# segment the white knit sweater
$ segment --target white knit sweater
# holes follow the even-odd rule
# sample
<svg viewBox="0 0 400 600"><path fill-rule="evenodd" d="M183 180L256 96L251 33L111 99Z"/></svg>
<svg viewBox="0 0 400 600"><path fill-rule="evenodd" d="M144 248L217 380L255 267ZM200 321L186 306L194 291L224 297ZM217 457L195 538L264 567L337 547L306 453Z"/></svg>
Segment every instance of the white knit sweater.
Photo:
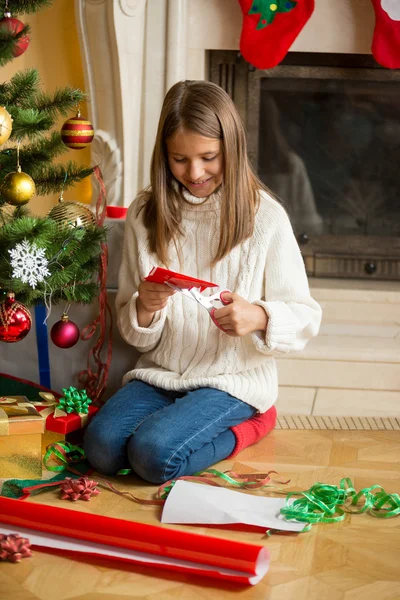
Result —
<svg viewBox="0 0 400 600"><path fill-rule="evenodd" d="M204 202L185 191L182 224L184 233L183 246L184 264L181 269L176 256L168 268L198 278L216 282L221 289L230 289L249 301L263 307L269 316L267 332L255 332L242 337L230 337L219 330L211 320L207 311L195 302L178 293L171 297L163 310L156 313L150 326L146 328L138 326L136 306L137 291L140 280L147 276L153 266L161 266L155 255L148 251L147 233L142 220L142 213L136 217L137 203L133 202L127 215L122 263L119 274L119 286L116 302L119 329L123 338L143 353L135 367L124 376L123 383L137 379L167 390L185 391L203 387L210 387L225 391L263 412L275 403L278 393L277 371L274 357L303 349L310 338L318 333L321 317L321 308L311 297L302 258L288 218L283 208L265 192L260 192L261 200L252 237L233 249L229 255L212 268L210 264L218 246L220 205L220 192L215 192Z"/></svg>

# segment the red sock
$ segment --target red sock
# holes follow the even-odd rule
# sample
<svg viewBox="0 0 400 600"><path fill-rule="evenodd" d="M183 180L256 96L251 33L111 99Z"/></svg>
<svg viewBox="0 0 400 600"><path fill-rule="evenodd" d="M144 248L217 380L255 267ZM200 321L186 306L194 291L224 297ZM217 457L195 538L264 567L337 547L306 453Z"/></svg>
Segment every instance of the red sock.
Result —
<svg viewBox="0 0 400 600"><path fill-rule="evenodd" d="M372 0L375 11L375 26L371 50L376 61L381 65L387 68L394 69L400 68L400 8L398 0Z"/></svg>
<svg viewBox="0 0 400 600"><path fill-rule="evenodd" d="M264 437L275 427L277 412L275 406L272 406L269 410L261 414L257 414L241 424L231 427L236 439L236 444L234 449L230 456L227 457L228 459L234 457L243 449L256 443Z"/></svg>
<svg viewBox="0 0 400 600"><path fill-rule="evenodd" d="M240 51L246 61L259 69L266 69L274 67L282 61L296 38L314 11L314 0L239 0L244 16L243 26L240 43Z"/></svg>

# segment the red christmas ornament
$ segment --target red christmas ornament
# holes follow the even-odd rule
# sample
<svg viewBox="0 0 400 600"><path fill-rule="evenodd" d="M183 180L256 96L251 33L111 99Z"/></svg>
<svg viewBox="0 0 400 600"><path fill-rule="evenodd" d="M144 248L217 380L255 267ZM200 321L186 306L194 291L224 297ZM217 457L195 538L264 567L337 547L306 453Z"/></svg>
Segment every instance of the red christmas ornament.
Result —
<svg viewBox="0 0 400 600"><path fill-rule="evenodd" d="M4 17L0 21L0 31L4 31L11 32L15 36L25 27L24 23L15 18L11 18L11 13L6 12L8 13L4 13ZM17 41L12 53L15 58L23 54L27 49L29 45L30 39L28 35L24 35Z"/></svg>
<svg viewBox="0 0 400 600"><path fill-rule="evenodd" d="M50 333L53 343L58 347L66 349L71 347L75 345L78 341L80 336L80 332L78 326L74 322L70 321L68 315L65 313L62 314L61 320L55 323L52 328Z"/></svg>
<svg viewBox="0 0 400 600"><path fill-rule="evenodd" d="M13 292L8 292L7 295L6 300L0 303L0 341L11 343L20 341L29 333L32 323L31 315L26 306L15 300L15 296Z"/></svg>
<svg viewBox="0 0 400 600"><path fill-rule="evenodd" d="M67 120L63 125L61 131L61 138L65 145L73 149L82 149L92 142L94 135L94 131L92 123L87 119L81 116L79 109L77 115L73 118Z"/></svg>

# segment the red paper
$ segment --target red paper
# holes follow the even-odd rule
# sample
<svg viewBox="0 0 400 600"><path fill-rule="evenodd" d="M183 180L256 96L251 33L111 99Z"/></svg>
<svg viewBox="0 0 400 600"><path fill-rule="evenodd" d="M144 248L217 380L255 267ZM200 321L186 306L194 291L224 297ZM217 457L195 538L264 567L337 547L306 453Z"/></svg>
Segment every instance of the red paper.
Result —
<svg viewBox="0 0 400 600"><path fill-rule="evenodd" d="M164 284L168 282L183 289L200 288L201 292L208 288L219 287L217 284L178 273L159 267L153 267L149 274L145 279L147 281Z"/></svg>
<svg viewBox="0 0 400 600"><path fill-rule="evenodd" d="M54 545L54 535L59 537L59 547L67 551L69 545L73 544L75 557L90 556L103 556L124 562L152 565L163 568L237 581L243 583L257 583L268 570L268 551L262 546L227 540L145 524L97 515L84 513L79 511L0 497L0 531L10 532L12 527L12 531L29 537L30 533L40 537L32 544L39 548ZM117 548L121 556L116 556ZM53 541L47 543L50 537Z"/></svg>

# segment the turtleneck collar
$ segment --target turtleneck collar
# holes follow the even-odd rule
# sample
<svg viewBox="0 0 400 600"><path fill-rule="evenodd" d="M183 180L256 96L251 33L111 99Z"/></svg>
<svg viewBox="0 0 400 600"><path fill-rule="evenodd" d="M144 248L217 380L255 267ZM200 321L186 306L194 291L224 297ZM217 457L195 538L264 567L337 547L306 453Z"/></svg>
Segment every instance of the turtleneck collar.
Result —
<svg viewBox="0 0 400 600"><path fill-rule="evenodd" d="M187 188L173 179L172 184L175 190L180 192L181 195L184 202L183 211L200 212L210 211L214 212L219 211L222 192L222 186L216 189L213 193L206 197L199 198L191 194Z"/></svg>

